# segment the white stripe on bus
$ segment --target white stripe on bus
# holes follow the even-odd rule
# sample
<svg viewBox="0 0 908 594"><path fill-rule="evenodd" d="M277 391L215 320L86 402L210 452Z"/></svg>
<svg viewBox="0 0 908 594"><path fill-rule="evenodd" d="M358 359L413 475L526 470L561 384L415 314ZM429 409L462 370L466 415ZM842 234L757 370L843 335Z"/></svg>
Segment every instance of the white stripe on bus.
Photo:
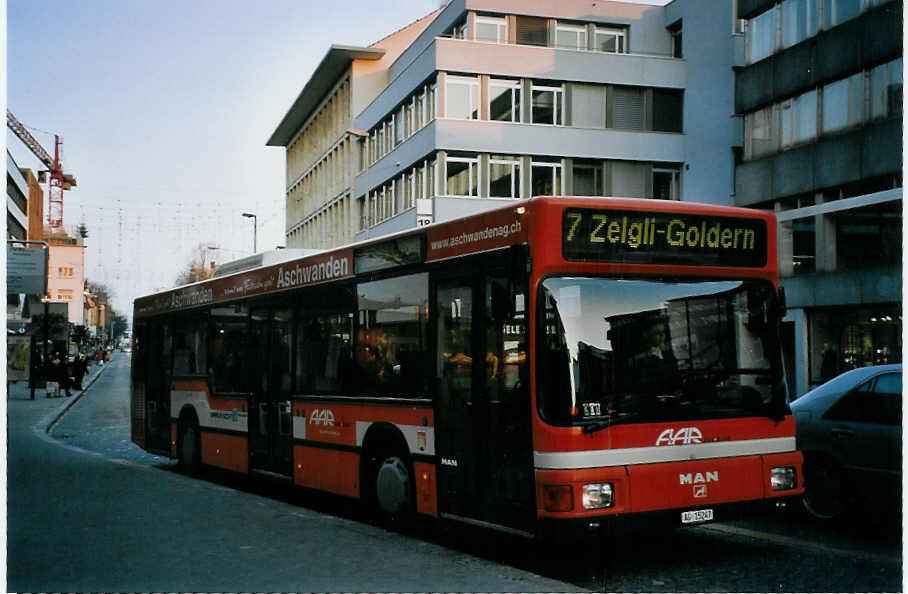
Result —
<svg viewBox="0 0 908 594"><path fill-rule="evenodd" d="M534 452L534 464L537 469L578 469L626 465L688 461L719 458L792 452L796 450L794 437L715 442L673 446L658 446L587 451L561 452Z"/></svg>
<svg viewBox="0 0 908 594"><path fill-rule="evenodd" d="M417 454L435 456L434 437L434 428L420 425L412 425L394 424L402 433L406 441L411 454ZM356 421L356 446L362 447L365 435L372 422ZM425 445L421 446L418 439L418 433L425 433Z"/></svg>

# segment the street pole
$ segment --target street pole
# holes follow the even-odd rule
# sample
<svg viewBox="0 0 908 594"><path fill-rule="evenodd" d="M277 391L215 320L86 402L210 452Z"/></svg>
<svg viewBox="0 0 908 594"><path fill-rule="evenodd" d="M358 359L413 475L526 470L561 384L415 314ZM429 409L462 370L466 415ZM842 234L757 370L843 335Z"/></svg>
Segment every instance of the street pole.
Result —
<svg viewBox="0 0 908 594"><path fill-rule="evenodd" d="M254 235L253 254L257 253L257 218L256 214L250 213L242 213L242 216L246 218L252 218L254 226Z"/></svg>

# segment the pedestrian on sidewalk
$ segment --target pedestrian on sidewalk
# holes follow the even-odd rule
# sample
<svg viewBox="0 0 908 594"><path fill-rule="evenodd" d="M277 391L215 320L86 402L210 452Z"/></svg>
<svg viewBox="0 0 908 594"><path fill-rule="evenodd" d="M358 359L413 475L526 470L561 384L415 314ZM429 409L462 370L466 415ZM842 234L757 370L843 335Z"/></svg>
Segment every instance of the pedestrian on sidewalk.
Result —
<svg viewBox="0 0 908 594"><path fill-rule="evenodd" d="M83 390L82 383L87 371L87 359L80 354L78 354L73 364L73 372L74 388L78 390Z"/></svg>

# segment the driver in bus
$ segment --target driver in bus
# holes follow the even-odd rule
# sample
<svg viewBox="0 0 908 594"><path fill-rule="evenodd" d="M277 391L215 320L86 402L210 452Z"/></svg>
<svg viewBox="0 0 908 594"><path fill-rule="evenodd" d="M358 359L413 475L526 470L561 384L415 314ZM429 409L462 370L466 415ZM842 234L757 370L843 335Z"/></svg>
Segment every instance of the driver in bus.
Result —
<svg viewBox="0 0 908 594"><path fill-rule="evenodd" d="M676 383L677 362L670 346L667 342L667 326L664 319L660 317L649 321L643 332L644 350L633 357L633 363L638 381L638 387L644 392L658 395L660 400L673 397L671 393L677 388Z"/></svg>

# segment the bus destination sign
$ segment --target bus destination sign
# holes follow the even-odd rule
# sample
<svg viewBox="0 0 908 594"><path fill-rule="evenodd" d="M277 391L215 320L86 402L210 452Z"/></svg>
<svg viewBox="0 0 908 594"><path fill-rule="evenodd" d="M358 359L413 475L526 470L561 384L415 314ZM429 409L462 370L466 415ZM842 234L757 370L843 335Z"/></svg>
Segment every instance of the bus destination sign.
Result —
<svg viewBox="0 0 908 594"><path fill-rule="evenodd" d="M651 264L764 267L767 262L767 223L761 218L742 218L685 213L613 210L600 210L569 208L564 211L562 226L563 255L566 260Z"/></svg>

